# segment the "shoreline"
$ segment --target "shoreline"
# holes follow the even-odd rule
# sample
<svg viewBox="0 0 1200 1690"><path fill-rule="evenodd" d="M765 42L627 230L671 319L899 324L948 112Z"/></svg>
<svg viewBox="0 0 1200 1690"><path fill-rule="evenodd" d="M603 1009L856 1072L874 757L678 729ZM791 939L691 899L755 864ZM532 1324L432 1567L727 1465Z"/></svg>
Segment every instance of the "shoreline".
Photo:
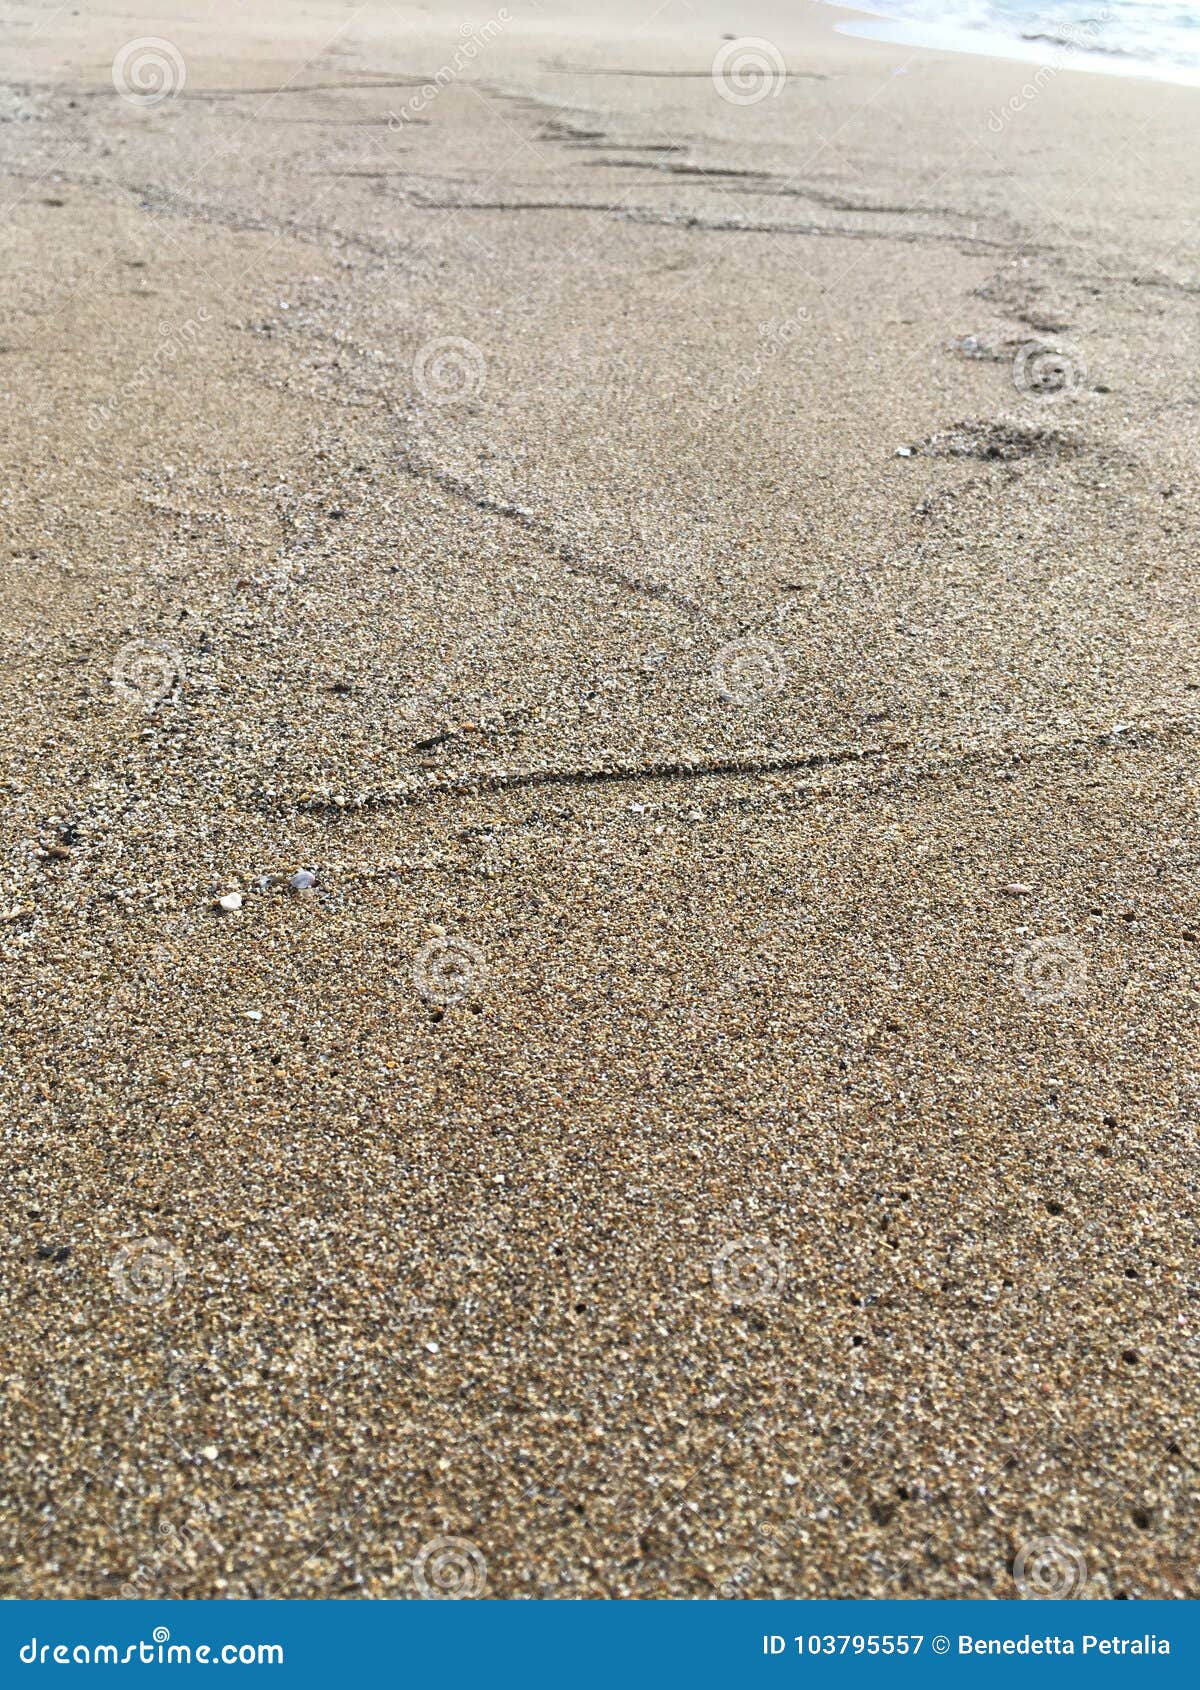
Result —
<svg viewBox="0 0 1200 1690"><path fill-rule="evenodd" d="M928 49L937 52L1017 63L1059 72L1067 70L1090 74L1200 88L1200 67L1187 67L1168 60L1140 60L1131 55L1090 50L1065 42L1058 44L1029 42L1019 37L937 23L900 19L860 6L842 4L842 0L818 0L831 10L859 13L853 20L835 24L835 33L847 38Z"/></svg>

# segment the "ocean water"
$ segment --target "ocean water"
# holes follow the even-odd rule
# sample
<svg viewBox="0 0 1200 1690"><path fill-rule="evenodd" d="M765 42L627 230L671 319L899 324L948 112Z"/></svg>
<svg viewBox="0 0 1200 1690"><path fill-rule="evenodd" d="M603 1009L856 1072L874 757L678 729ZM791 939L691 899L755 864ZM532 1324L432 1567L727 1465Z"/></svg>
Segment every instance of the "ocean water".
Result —
<svg viewBox="0 0 1200 1690"><path fill-rule="evenodd" d="M1036 0L869 0L856 4L854 9L873 13L875 19L840 25L841 30L894 41L1000 55L1041 63L1052 62L1071 68L1153 76L1161 79L1200 84L1200 0L1065 0L1056 4L1038 4Z"/></svg>

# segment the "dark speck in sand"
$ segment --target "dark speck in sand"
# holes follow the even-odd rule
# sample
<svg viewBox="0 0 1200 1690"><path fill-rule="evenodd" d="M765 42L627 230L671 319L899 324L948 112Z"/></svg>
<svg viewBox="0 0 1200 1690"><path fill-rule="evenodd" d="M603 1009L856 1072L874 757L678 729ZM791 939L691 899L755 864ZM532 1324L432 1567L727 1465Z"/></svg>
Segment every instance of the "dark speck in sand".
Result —
<svg viewBox="0 0 1200 1690"><path fill-rule="evenodd" d="M1075 453L1079 444L1068 436L1046 428L993 421L978 420L958 423L930 435L914 449L923 456L1009 461L1035 456L1055 456Z"/></svg>

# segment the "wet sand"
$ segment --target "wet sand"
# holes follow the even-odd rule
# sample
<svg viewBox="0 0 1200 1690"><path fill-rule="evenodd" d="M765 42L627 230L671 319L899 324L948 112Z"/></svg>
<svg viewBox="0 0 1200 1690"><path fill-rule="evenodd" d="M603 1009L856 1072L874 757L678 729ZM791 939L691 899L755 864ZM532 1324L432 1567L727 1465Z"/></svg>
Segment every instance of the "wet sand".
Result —
<svg viewBox="0 0 1200 1690"><path fill-rule="evenodd" d="M331 5L76 13L0 5L6 484L0 606L0 1069L9 1187L2 1588L27 1596L1013 1596L1195 1596L1199 942L1196 588L1197 92L840 38L828 7L604 8L510 3L503 16Z"/></svg>

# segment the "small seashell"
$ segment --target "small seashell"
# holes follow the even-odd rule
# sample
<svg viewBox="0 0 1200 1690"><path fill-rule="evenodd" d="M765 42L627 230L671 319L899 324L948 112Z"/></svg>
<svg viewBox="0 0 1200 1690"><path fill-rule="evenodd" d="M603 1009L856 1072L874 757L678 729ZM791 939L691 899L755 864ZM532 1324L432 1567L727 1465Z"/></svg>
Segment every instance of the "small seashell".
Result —
<svg viewBox="0 0 1200 1690"><path fill-rule="evenodd" d="M228 913L236 912L242 908L243 898L241 893L234 891L219 898L216 903L220 909Z"/></svg>

